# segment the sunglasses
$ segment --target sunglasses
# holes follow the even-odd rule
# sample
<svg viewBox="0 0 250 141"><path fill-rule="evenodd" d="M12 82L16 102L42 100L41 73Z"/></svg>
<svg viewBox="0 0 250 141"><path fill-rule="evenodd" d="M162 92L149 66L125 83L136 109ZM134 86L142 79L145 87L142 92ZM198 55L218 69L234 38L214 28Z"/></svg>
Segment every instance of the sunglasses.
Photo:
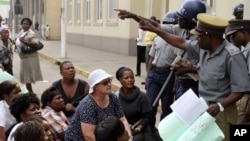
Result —
<svg viewBox="0 0 250 141"><path fill-rule="evenodd" d="M106 79L100 82L99 84L106 85L107 85L113 81L111 80L113 79L109 78L107 79Z"/></svg>

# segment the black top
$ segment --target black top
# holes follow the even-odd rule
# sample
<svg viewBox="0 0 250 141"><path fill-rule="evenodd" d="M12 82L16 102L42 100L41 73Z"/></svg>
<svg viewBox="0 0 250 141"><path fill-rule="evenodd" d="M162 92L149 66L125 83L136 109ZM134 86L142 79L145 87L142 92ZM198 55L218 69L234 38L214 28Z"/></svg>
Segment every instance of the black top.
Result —
<svg viewBox="0 0 250 141"><path fill-rule="evenodd" d="M140 90L138 87L134 86L134 92L133 94L128 96L124 94L124 93L121 87L119 91L119 99L121 104L124 111L124 113L129 123L129 124L133 125L134 124L138 121L141 120L140 123L141 124L145 127L148 125L151 113L151 109L152 109L146 94L141 91Z"/></svg>
<svg viewBox="0 0 250 141"><path fill-rule="evenodd" d="M85 94L83 93L85 89L86 85L87 87L87 82L83 80L79 79L78 84L76 91L74 95L74 97L70 98L67 97L64 90L62 86L62 79L59 80L54 82L53 85L62 95L62 97L64 100L65 104L70 103L71 105L72 103L74 107L77 107L79 103L87 94ZM64 111L65 115L68 117L72 116L75 113L71 112L68 112Z"/></svg>

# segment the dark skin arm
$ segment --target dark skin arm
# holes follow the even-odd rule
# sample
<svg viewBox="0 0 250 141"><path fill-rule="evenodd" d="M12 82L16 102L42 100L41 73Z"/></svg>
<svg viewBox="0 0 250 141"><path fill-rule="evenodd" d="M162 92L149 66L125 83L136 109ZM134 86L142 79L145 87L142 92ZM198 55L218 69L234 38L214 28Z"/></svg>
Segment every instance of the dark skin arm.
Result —
<svg viewBox="0 0 250 141"><path fill-rule="evenodd" d="M0 141L5 141L6 139L5 135L5 131L4 127L0 127Z"/></svg>
<svg viewBox="0 0 250 141"><path fill-rule="evenodd" d="M197 75L198 71L197 73L197 68L193 67L173 67L173 70L177 76L180 76L187 73L196 73Z"/></svg>
<svg viewBox="0 0 250 141"><path fill-rule="evenodd" d="M113 10L118 11L118 17L123 20L127 18L131 18L138 22L141 29L148 31L149 31L153 32L157 34L161 37L167 42L173 46L181 49L185 49L185 39L175 35L167 33L160 28L160 24L154 21L137 15L131 12L125 10L119 9L115 9Z"/></svg>
<svg viewBox="0 0 250 141"><path fill-rule="evenodd" d="M121 9L113 9L118 12L118 17L123 20L128 19L130 18L135 20L135 21L139 23L140 21L145 20L149 22L153 25L156 26L160 26L159 23L153 20L149 19L146 18L138 15L129 11L128 11Z"/></svg>
<svg viewBox="0 0 250 141"><path fill-rule="evenodd" d="M244 94L245 93L241 93L234 92L230 93L230 95L222 101L220 102L223 107L225 108L231 105L240 99ZM219 108L218 104L214 103L216 104L213 104L209 105L209 109L208 107L207 112L211 115L215 117L220 111Z"/></svg>
<svg viewBox="0 0 250 141"><path fill-rule="evenodd" d="M141 29L153 32L160 36L163 39L168 43L177 48L179 48L185 50L186 45L185 42L186 44L186 39L183 38L175 35L173 34L168 33L164 31L158 26L156 26L145 20L141 20L143 21L140 21L139 25Z"/></svg>

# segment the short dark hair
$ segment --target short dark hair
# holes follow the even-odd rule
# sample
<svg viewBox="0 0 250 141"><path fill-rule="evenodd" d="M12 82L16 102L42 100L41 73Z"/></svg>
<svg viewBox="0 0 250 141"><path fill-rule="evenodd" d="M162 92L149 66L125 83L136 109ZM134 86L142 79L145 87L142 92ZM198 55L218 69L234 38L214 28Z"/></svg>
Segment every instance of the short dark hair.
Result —
<svg viewBox="0 0 250 141"><path fill-rule="evenodd" d="M15 89L17 84L19 84L17 82L9 80L5 80L7 81L2 81L4 82L0 83L0 100L3 100L4 99L4 95L9 95L13 89Z"/></svg>
<svg viewBox="0 0 250 141"><path fill-rule="evenodd" d="M30 18L24 18L21 20L21 24L23 24L24 21L27 21L29 24L31 26L33 22L32 21Z"/></svg>
<svg viewBox="0 0 250 141"><path fill-rule="evenodd" d="M123 74L125 71L129 71L133 72L132 69L131 69L127 67L123 67L125 66L118 68L118 70L116 72L116 78L118 81L121 77L122 79Z"/></svg>
<svg viewBox="0 0 250 141"><path fill-rule="evenodd" d="M40 101L36 94L32 93L26 93L28 94L23 94L16 96L18 97L13 98L13 99L10 103L9 109L10 109L11 114L15 117L18 122L22 121L21 120L20 114L21 115L23 113L29 108L30 104L37 104L40 108Z"/></svg>
<svg viewBox="0 0 250 141"><path fill-rule="evenodd" d="M60 63L59 66L60 71L62 71L64 65L68 63L72 63L71 64L73 63L70 61L64 61Z"/></svg>
<svg viewBox="0 0 250 141"><path fill-rule="evenodd" d="M95 135L96 141L117 141L117 137L118 137L122 136L125 131L125 128L121 120L113 116L111 116L109 117L97 125L95 131Z"/></svg>
<svg viewBox="0 0 250 141"><path fill-rule="evenodd" d="M50 88L44 91L41 97L41 100L42 106L41 106L43 110L45 107L46 107L48 102L51 102L56 95L60 95L60 94L56 89L55 87L50 87Z"/></svg>
<svg viewBox="0 0 250 141"><path fill-rule="evenodd" d="M17 128L14 134L14 140L17 141L44 141L45 134L44 132L44 128L43 124L37 121L29 121L25 122Z"/></svg>

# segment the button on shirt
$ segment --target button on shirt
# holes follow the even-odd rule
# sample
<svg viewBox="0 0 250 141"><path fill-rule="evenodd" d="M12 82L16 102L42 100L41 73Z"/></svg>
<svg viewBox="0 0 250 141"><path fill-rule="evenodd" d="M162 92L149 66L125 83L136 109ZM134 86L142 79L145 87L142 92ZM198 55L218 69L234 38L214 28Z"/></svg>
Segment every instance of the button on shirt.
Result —
<svg viewBox="0 0 250 141"><path fill-rule="evenodd" d="M186 50L189 55L195 56L199 56L200 58L198 65L199 83L199 90L200 96L204 98L205 100L215 102L219 102L226 98L231 92L243 92L250 91L250 84L248 75L248 71L245 59L242 53L240 53L240 50L232 45L231 45L225 40L219 47L216 52L210 55L209 51L207 50L200 49L198 45L196 40L192 41L190 40L186 42ZM231 53L225 48L230 45L232 50L239 53Z"/></svg>
<svg viewBox="0 0 250 141"><path fill-rule="evenodd" d="M250 75L250 42L248 42L248 43L245 48L244 47L243 53L247 61L248 71Z"/></svg>

